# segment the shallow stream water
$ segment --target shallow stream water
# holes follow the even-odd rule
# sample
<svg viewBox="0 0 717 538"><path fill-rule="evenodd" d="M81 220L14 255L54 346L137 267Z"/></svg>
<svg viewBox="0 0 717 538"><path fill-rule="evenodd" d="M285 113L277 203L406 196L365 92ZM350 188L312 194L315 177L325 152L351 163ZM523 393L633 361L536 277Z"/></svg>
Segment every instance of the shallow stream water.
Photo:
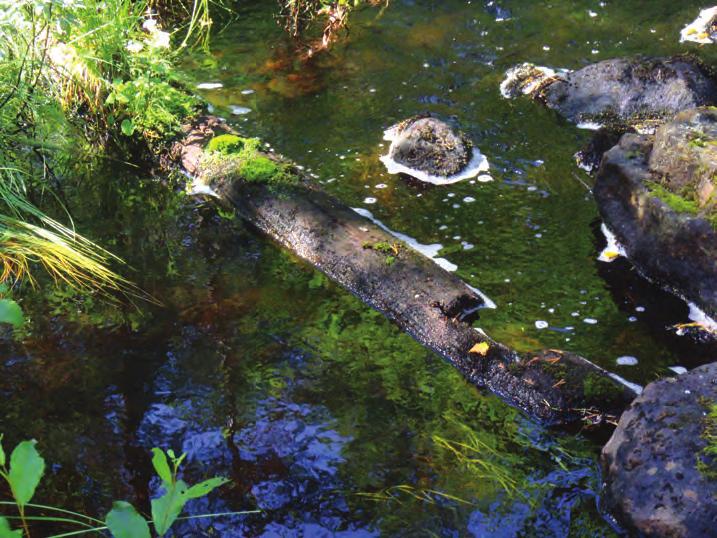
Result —
<svg viewBox="0 0 717 538"><path fill-rule="evenodd" d="M177 526L176 536L610 536L614 532L599 511L599 441L584 435L543 430L498 399L468 386L453 369L327 279L201 198L183 196L179 183L138 178L134 170L111 163L67 185L65 195L78 227L129 261L128 275L162 302L163 306L107 306L60 291L35 300L37 313L23 345L6 345L0 367L4 443L35 437L50 466L38 499L100 516L114 499L128 499L145 512L160 483L152 475L148 450L156 446L186 451L188 481L219 474L231 478L233 484L189 506L191 514L259 509L260 514L191 520ZM426 244L442 244L439 255L457 267L457 274L497 303L475 323L496 339L521 351L558 347L579 353L633 382L642 384L671 373L669 366L692 367L706 361L712 350L677 336L670 326L688 321L686 305L640 278L623 259L608 264L597 259L605 242L590 189L593 179L576 166L573 155L591 136L529 100L505 101L497 89L507 68L524 61L574 69L594 61L629 54L668 54L691 51L712 62L715 52L678 43L679 29L697 15L701 3L654 0L649 2L392 0L387 10L364 10L354 18L348 36L329 53L302 64L271 17L274 2L245 2L234 21L214 36L211 55L196 54L183 65L193 84L222 83L219 89L197 91L237 128L297 162L343 202L369 211L387 227ZM492 182L466 181L447 186L424 185L386 174L379 157L387 151L382 132L395 122L425 110L444 116L466 131L490 162ZM32 313L32 293L23 306ZM39 318L50 307L52 319Z"/></svg>

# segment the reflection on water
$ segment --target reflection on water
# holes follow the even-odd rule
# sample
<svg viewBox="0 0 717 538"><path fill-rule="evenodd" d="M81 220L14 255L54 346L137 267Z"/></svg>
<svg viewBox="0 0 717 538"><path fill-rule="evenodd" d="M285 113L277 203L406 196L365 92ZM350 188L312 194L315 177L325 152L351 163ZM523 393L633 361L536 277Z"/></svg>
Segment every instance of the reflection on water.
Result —
<svg viewBox="0 0 717 538"><path fill-rule="evenodd" d="M105 514L113 499L128 499L146 514L159 486L151 468L149 451L154 445L188 452L185 477L190 483L214 475L228 476L233 483L187 506L192 514L260 509L260 514L181 521L176 536L606 536L613 532L597 511L599 440L541 429L495 398L466 385L457 373L363 304L200 197L186 196L181 183L139 178L114 165L112 170L93 170L66 182L65 193L77 227L128 260L132 277L164 305L110 305L63 290L22 293L30 323L23 344L0 343L0 395L6 444L36 437L50 467L36 499L94 515ZM494 299L499 308L481 310L480 326L492 336L520 350L559 346L580 352L633 382L644 383L676 366L696 366L710 352L664 328L687 318L687 306L647 284L621 258L610 264L596 260L604 245L589 187L591 179L575 167L572 156L589 136L527 100L504 101L498 88L506 69L520 62L575 68L593 60L635 52L662 54L679 50L675 37L681 23L694 17L696 2L604 3L586 0L488 2L395 0L379 19L369 10L360 14L344 44L306 65L298 63L271 17L272 2L245 2L235 23L216 37L214 54L189 60L187 70L219 113L251 109L251 113L230 118L248 134L260 136L300 164L349 206L362 208L368 199L372 215L393 231L411 234L420 244L443 247L434 254L455 263L459 276ZM490 161L493 182L467 181L444 187L421 185L386 173L378 158L386 152L382 131L400 119L425 111L455 117Z"/></svg>

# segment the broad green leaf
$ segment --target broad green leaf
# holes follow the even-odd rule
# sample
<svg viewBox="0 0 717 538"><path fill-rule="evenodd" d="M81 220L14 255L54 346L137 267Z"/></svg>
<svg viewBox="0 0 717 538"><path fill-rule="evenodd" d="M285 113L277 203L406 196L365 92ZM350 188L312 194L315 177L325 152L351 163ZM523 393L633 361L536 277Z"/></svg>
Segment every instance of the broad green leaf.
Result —
<svg viewBox="0 0 717 538"><path fill-rule="evenodd" d="M187 485L183 480L178 480L175 484L168 489L164 495L151 501L151 505L152 517L156 532L159 536L163 536L167 532L181 512L189 499L186 495Z"/></svg>
<svg viewBox="0 0 717 538"><path fill-rule="evenodd" d="M215 477L192 486L185 492L188 499L193 499L202 497L208 494L215 489L229 482L229 480L223 477Z"/></svg>
<svg viewBox="0 0 717 538"><path fill-rule="evenodd" d="M123 134L127 136L131 136L134 132L135 128L134 123L129 119L124 119L121 123L121 130Z"/></svg>
<svg viewBox="0 0 717 538"><path fill-rule="evenodd" d="M152 463L156 472L163 482L165 488L169 488L173 481L173 476L168 464L167 458L163 450L154 447L152 450L153 455L152 459Z"/></svg>
<svg viewBox="0 0 717 538"><path fill-rule="evenodd" d="M32 498L44 472L45 464L44 460L35 448L36 440L24 441L18 444L13 451L10 458L10 468L7 479L10 485L14 498L18 505L23 506L27 504Z"/></svg>
<svg viewBox="0 0 717 538"><path fill-rule="evenodd" d="M113 507L106 517L106 524L114 538L151 538L149 527L146 521L135 509L131 504L123 501L117 501L113 503Z"/></svg>
<svg viewBox="0 0 717 538"><path fill-rule="evenodd" d="M15 301L8 299L0 299L0 323L8 323L18 327L22 325L24 320L22 311L19 305Z"/></svg>
<svg viewBox="0 0 717 538"><path fill-rule="evenodd" d="M198 498L206 495L218 487L228 482L227 478L215 477L190 487L183 480L178 480L172 487L168 488L165 494L161 497L151 501L153 523L159 536L163 536L171 527L174 522L180 514L189 500Z"/></svg>
<svg viewBox="0 0 717 538"><path fill-rule="evenodd" d="M0 516L0 538L22 538L22 530L12 530L8 521L4 518Z"/></svg>

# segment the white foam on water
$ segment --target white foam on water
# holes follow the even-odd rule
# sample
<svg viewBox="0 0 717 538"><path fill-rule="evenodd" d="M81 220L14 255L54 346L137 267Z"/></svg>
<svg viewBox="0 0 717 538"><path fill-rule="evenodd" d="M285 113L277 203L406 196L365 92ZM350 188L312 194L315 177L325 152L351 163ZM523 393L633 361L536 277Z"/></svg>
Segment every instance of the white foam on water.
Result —
<svg viewBox="0 0 717 538"><path fill-rule="evenodd" d="M385 231L405 243L410 247L433 261L445 270L449 272L455 272L459 267L444 258L438 257L438 254L443 247L441 243L427 244L422 244L412 237L402 233L394 231L389 228L379 220L368 210L364 208L351 208L358 214L368 219ZM498 307L488 296L478 289L467 284L465 284L469 289L481 297L484 303L484 308L494 309Z"/></svg>
<svg viewBox="0 0 717 538"><path fill-rule="evenodd" d="M472 291L482 298L484 304L482 308L493 309L497 309L496 303L492 300L484 293L481 290L466 283L465 285Z"/></svg>
<svg viewBox="0 0 717 538"><path fill-rule="evenodd" d="M397 127L395 126L384 131L384 140L392 142L388 154L380 157L381 162L385 165L388 173L393 174L403 173L422 181L436 185L447 185L455 183L478 176L482 172L487 172L490 167L488 160L475 146L472 150L472 158L463 170L456 174L447 177L439 176L435 176L422 171L413 169L397 162L390 156L393 146L399 135Z"/></svg>
<svg viewBox="0 0 717 538"><path fill-rule="evenodd" d="M358 214L368 219L388 233L400 240L404 242L412 248L423 255L431 259L440 266L449 272L453 272L457 270L457 265L454 264L443 258L438 257L438 254L443 247L441 243L430 244L426 245L419 242L414 238L399 232L396 232L390 229L379 220L375 218L371 211L363 208L351 208Z"/></svg>
<svg viewBox="0 0 717 538"><path fill-rule="evenodd" d="M638 364L638 360L636 357L630 356L621 356L616 359L616 363L621 366L634 366Z"/></svg>
<svg viewBox="0 0 717 538"><path fill-rule="evenodd" d="M615 380L627 387L633 390L636 394L640 395L643 391L643 387L639 384L633 383L612 372L608 372L608 375Z"/></svg>
<svg viewBox="0 0 717 538"><path fill-rule="evenodd" d="M211 90L218 89L223 87L223 83L201 83L196 86L198 88L196 89Z"/></svg>
<svg viewBox="0 0 717 538"><path fill-rule="evenodd" d="M710 25L717 16L717 6L700 11L699 16L692 22L683 28L680 33L680 43L688 41L703 44L713 44L717 35L710 33Z"/></svg>
<svg viewBox="0 0 717 538"><path fill-rule="evenodd" d="M624 248L617 240L616 236L613 234L603 222L600 228L606 239L607 244L600 254L598 260L603 262L610 263L619 257L626 257L626 252Z"/></svg>
<svg viewBox="0 0 717 538"><path fill-rule="evenodd" d="M576 125L579 129L590 130L597 130L602 129L603 125L599 123L590 121L581 121L576 124Z"/></svg>
<svg viewBox="0 0 717 538"><path fill-rule="evenodd" d="M703 327L710 332L717 332L717 321L710 317L694 303L688 301L687 303L689 308L689 319L699 324Z"/></svg>
<svg viewBox="0 0 717 538"><path fill-rule="evenodd" d="M187 183L187 191L189 195L206 195L218 198L220 197L218 193L208 185L202 183L195 180L191 180L191 181Z"/></svg>
<svg viewBox="0 0 717 538"><path fill-rule="evenodd" d="M252 110L249 108L241 106L235 105L230 105L229 107L232 114L235 115L244 115L250 113Z"/></svg>

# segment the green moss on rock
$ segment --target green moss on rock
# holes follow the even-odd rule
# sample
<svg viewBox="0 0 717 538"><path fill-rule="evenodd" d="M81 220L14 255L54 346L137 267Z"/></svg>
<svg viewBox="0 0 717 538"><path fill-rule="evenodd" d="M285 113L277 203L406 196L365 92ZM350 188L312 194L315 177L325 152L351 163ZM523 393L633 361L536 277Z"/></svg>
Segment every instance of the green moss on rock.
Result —
<svg viewBox="0 0 717 538"><path fill-rule="evenodd" d="M215 180L239 179L248 182L283 184L294 183L298 180L298 176L292 172L289 165L271 158L259 150L261 144L259 139L253 138L245 138L232 134L222 134L211 139L205 149L201 165L201 174L206 183L210 183Z"/></svg>
<svg viewBox="0 0 717 538"><path fill-rule="evenodd" d="M224 134L212 138L208 143L206 149L207 152L212 153L219 152L217 153L227 154L239 152L244 148L245 143L245 139L233 134Z"/></svg>

